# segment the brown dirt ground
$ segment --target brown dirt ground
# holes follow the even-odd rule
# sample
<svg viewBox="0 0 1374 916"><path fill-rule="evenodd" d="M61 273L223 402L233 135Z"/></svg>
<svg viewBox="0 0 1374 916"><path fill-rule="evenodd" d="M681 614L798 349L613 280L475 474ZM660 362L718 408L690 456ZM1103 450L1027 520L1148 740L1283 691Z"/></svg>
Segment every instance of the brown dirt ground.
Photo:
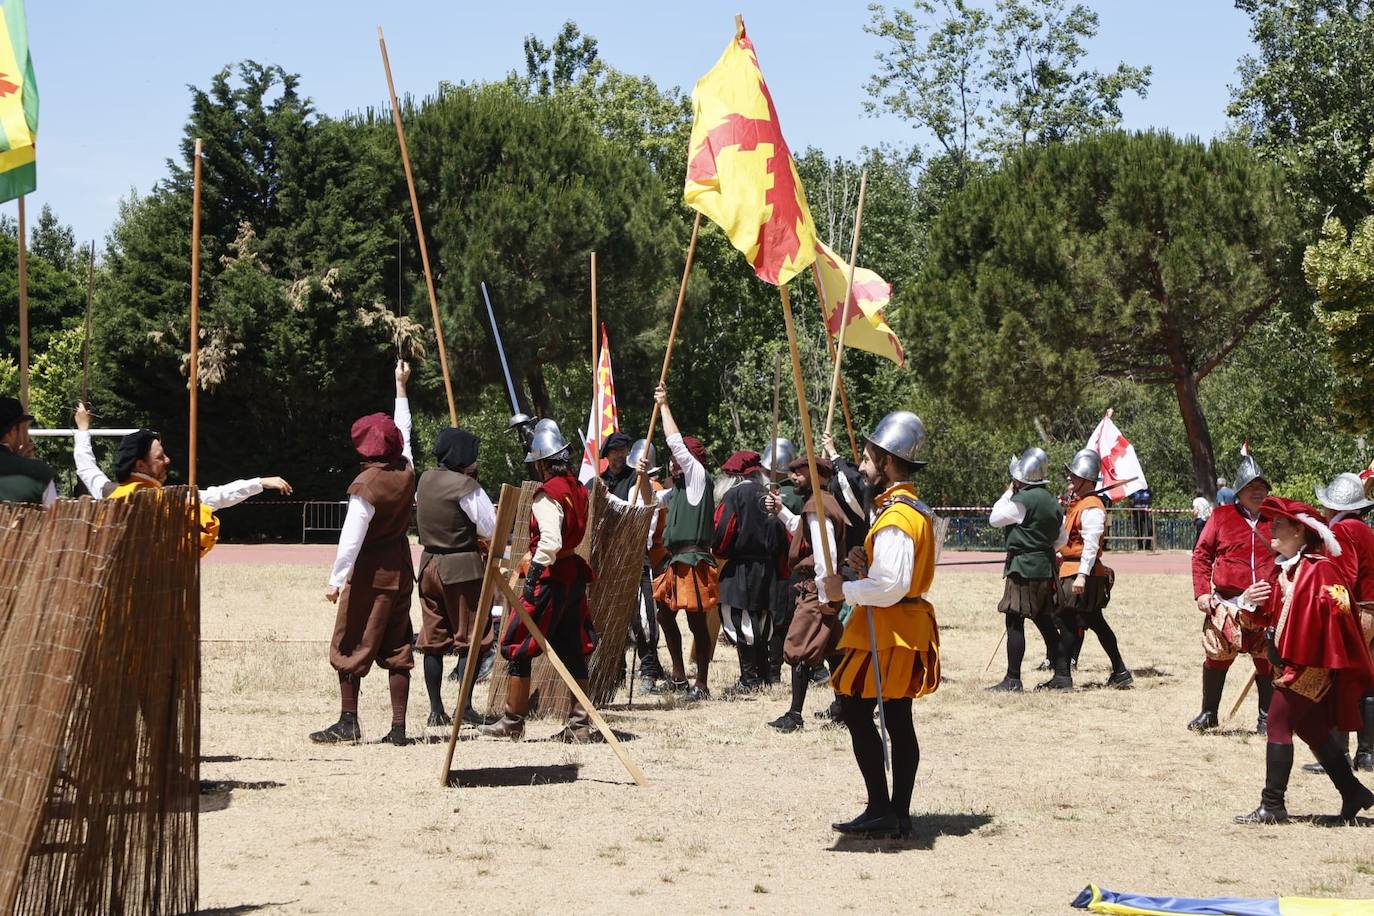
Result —
<svg viewBox="0 0 1374 916"><path fill-rule="evenodd" d="M231 791L205 795L201 823L201 906L213 912L357 912L420 908L460 912L803 912L1060 913L1087 882L1146 894L1374 897L1374 830L1315 826L1241 827L1230 818L1255 806L1263 774L1263 743L1253 735L1253 698L1222 735L1192 736L1182 726L1196 712L1199 688L1198 618L1185 577L1139 574L1121 577L1109 613L1138 684L1130 693L1086 688L1064 696L987 694L1004 658L982 673L1000 628L996 571L940 572L932 595L942 630L945 684L915 706L922 758L914 803L917 835L910 843L844 843L828 827L862 808L863 792L844 730L820 729L810 714L830 700L828 691L811 691L804 733L779 735L763 724L786 708L785 694L661 709L652 698L606 711L651 784L637 789L606 745L570 747L545 741L463 741L454 760L460 788L438 787L444 748L437 735L404 749L373 743L341 748L311 746L305 734L334 721L338 697L324 647L334 611L323 599L324 566L207 564L204 574L203 779L230 783ZM1325 778L1294 771L1289 810L1303 814L1334 813L1338 796ZM361 715L365 736L375 742L389 722L385 682L375 674L364 681ZM1090 636L1077 682L1094 687L1109 673L1101 650ZM410 733L420 736L427 705L418 669L411 691ZM733 651L722 645L711 681L717 691L734 679ZM1250 669L1239 662L1222 707L1228 710ZM531 737L550 735L557 725L537 721Z"/></svg>

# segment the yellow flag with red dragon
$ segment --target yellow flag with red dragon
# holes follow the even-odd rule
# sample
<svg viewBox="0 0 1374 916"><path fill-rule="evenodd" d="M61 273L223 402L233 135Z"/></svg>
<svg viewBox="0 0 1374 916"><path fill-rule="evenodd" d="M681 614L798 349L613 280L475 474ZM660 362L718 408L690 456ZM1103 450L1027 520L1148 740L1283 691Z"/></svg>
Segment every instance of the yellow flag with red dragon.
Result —
<svg viewBox="0 0 1374 916"><path fill-rule="evenodd" d="M693 91L694 124L690 142L684 201L724 229L733 246L744 254L760 279L780 286L808 267L815 259L815 228L796 167L780 128L777 112L759 66L755 49L742 24L713 68L698 81Z"/></svg>

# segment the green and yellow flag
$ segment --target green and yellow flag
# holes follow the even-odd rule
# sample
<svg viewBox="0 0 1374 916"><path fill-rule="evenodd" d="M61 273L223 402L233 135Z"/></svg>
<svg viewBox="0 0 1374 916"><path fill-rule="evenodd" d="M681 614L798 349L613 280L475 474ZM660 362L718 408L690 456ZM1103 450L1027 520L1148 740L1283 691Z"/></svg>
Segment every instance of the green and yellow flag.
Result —
<svg viewBox="0 0 1374 916"><path fill-rule="evenodd" d="M23 0L0 0L0 67L0 203L34 192L36 188L35 143L38 124L39 97L28 45L26 13Z"/></svg>

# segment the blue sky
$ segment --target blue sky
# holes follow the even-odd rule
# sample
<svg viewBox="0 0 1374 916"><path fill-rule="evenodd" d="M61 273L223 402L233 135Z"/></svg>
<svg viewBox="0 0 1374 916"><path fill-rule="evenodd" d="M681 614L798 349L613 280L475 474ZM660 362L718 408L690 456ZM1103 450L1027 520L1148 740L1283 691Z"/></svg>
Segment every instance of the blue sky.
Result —
<svg viewBox="0 0 1374 916"><path fill-rule="evenodd" d="M424 0L383 4L336 0L280 0L276 3L191 4L146 0L118 4L93 0L28 0L30 38L41 95L38 192L29 200L31 215L46 201L82 240L103 239L117 214L118 200L134 189L145 191L165 173L164 159L174 155L188 111L188 84L203 85L224 64L247 58L280 65L302 76L302 89L324 113L339 114L387 101L374 27L384 27L398 91L424 94L441 81L494 79L523 64L521 42L528 33L550 39L568 17L599 39L602 57L612 66L686 89L713 64L731 34L734 13L744 13L792 148L816 145L833 154L851 155L865 145L911 142L915 132L898 120L863 115L864 86L882 43L862 30L869 16L862 0L767 2L696 0L691 4L521 1L506 3ZM1097 0L1102 29L1090 48L1089 63L1105 70L1120 61L1155 68L1148 98L1125 101L1125 123L1130 128L1165 127L1177 133L1211 137L1228 127L1224 112L1239 57L1250 50L1246 17L1224 0Z"/></svg>

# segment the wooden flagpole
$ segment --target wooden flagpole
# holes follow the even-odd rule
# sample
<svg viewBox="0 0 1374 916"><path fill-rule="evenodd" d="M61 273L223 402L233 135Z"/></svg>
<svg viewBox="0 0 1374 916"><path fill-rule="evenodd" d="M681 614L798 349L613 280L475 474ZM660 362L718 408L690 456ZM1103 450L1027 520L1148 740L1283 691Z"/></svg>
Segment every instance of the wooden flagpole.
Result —
<svg viewBox="0 0 1374 916"><path fill-rule="evenodd" d="M861 458L853 425L847 394L847 390L842 375L839 380L839 393L855 467L860 463ZM823 321L827 319L826 297L820 275L818 263L812 262L812 274L817 293ZM829 357L834 360L836 356L835 344L831 337L827 328L824 335L826 340Z"/></svg>
<svg viewBox="0 0 1374 916"><path fill-rule="evenodd" d="M695 217L669 336L658 385L665 385L671 360L676 335L684 303L702 216L699 210ZM647 473L638 473L637 486L640 491L642 505L651 505L651 495ZM645 438L646 442L651 444L659 413L659 406L655 400Z"/></svg>
<svg viewBox="0 0 1374 916"><path fill-rule="evenodd" d="M851 249L851 254L845 296L842 306L840 328L834 361L834 367L827 415L824 429L827 434L831 432L837 394L840 382L840 375L848 327L851 300L857 260L863 211L866 193L867 173L866 168L862 174Z"/></svg>
<svg viewBox="0 0 1374 916"><path fill-rule="evenodd" d="M592 430L592 438L587 444L587 449L592 461L592 477L600 477L600 454L596 444L600 439L600 370L600 354L598 348L600 346L599 325L596 319L596 253L592 250L592 423L596 423Z"/></svg>
<svg viewBox="0 0 1374 916"><path fill-rule="evenodd" d="M188 378L190 382L189 415L188 484L194 493L197 485L198 391L199 309L202 161L202 140L197 137L194 148L193 177L193 211L191 249L190 338Z"/></svg>
<svg viewBox="0 0 1374 916"><path fill-rule="evenodd" d="M89 407L89 355L91 332L92 308L94 281L95 249L95 241L91 240L90 255L88 266L88 293L85 312L83 346L82 351L83 368L82 389L82 403Z"/></svg>
<svg viewBox="0 0 1374 916"><path fill-rule="evenodd" d="M382 28L378 26L377 33L388 86L389 94L398 141L419 243L428 296L431 305L432 317L450 417L450 425L458 426L456 407L443 333L418 200L400 112Z"/></svg>
<svg viewBox="0 0 1374 916"><path fill-rule="evenodd" d="M816 456L798 344L788 290L786 284L780 284L779 289L792 364L794 381L801 417L801 425L817 512L823 556L829 573L836 574L837 568L832 567L831 557L837 557L831 550L824 500L820 498L824 490L821 486L816 464Z"/></svg>
<svg viewBox="0 0 1374 916"><path fill-rule="evenodd" d="M18 277L20 358L19 399L24 410L28 409L29 395L29 336L27 274L27 252L25 210L25 198L21 195L18 199Z"/></svg>
<svg viewBox="0 0 1374 916"><path fill-rule="evenodd" d="M780 398L782 359L782 353L779 349L775 361L775 374L772 409L771 437L768 447L772 450L770 474L770 489L775 491L779 488L777 484L778 466L778 451L777 444L779 432L780 410Z"/></svg>

